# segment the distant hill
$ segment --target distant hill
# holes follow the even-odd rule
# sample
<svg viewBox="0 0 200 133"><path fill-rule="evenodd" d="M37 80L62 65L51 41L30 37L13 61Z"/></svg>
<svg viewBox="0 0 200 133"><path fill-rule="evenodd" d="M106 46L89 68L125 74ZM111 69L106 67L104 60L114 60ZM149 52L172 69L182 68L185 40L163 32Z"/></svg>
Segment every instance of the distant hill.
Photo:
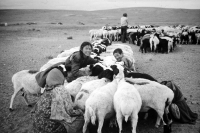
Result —
<svg viewBox="0 0 200 133"><path fill-rule="evenodd" d="M77 24L80 22L84 24L83 26L86 25L107 25L105 24L114 25L119 25L119 21L122 14L126 12L128 15L128 17L130 25L146 24L161 25L175 25L179 24L186 25L196 25L200 26L200 9L175 9L163 8L141 7L135 7L133 8L123 8L106 10L90 11L85 11L63 10L0 10L0 23L5 23L3 22L11 23L36 22L40 23L61 22L64 24Z"/></svg>
<svg viewBox="0 0 200 133"><path fill-rule="evenodd" d="M140 23L146 24L150 24L148 23L155 24L176 24L195 25L200 25L200 9L190 10L192 9L179 9L165 8L161 8L143 7L136 7L132 8L124 8L108 10L98 11L93 11L95 12L102 13L100 14L111 15L121 17L123 13L127 13L129 21L136 24L142 24Z"/></svg>

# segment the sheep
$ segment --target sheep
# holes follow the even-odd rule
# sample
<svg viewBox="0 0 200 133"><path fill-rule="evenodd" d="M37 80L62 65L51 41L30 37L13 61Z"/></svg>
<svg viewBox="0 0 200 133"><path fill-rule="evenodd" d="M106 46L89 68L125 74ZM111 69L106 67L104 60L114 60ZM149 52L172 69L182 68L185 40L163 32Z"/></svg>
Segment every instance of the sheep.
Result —
<svg viewBox="0 0 200 133"><path fill-rule="evenodd" d="M157 118L155 126L156 127L158 128L160 124L160 120L162 120L163 122L163 125L167 125L163 120L163 115L166 108L168 108L170 104L171 104L174 97L174 94L172 90L166 86L154 81L152 81L145 79L140 78L136 79L130 78L125 78L126 81L134 85L134 86L138 91L139 92L142 99L142 107L140 111L143 112L147 112L150 108L154 109L157 113ZM167 104L167 107L166 106L165 104Z"/></svg>
<svg viewBox="0 0 200 133"><path fill-rule="evenodd" d="M140 95L138 91L134 86L130 84L125 81L124 77L119 81L116 93L115 92L113 100L114 102L114 107L116 114L117 121L119 128L119 133L123 132L122 131L122 121L125 116L126 123L128 120L128 118L130 118L132 123L132 133L136 133L136 128L138 120L138 113L140 110L142 105L142 101Z"/></svg>
<svg viewBox="0 0 200 133"><path fill-rule="evenodd" d="M106 85L109 81L107 78L101 78L103 79L98 79L90 81L87 82L83 84L80 90L76 96L75 99L74 103L75 107L84 111L85 109L85 103L88 98L93 91L102 86Z"/></svg>
<svg viewBox="0 0 200 133"><path fill-rule="evenodd" d="M103 60L102 63L103 65L108 67L115 64L116 60L117 61L113 55L109 55L111 56L107 56L103 57L101 56Z"/></svg>
<svg viewBox="0 0 200 133"><path fill-rule="evenodd" d="M31 106L28 101L27 96L28 95L33 95L40 96L41 92L42 94L45 88L41 88L37 81L36 80L36 75L41 72L40 71L30 70L23 70L16 73L12 76L12 80L14 91L14 92L11 98L10 109L12 111L13 111L12 104L13 106L13 101L16 95L20 90L23 91L23 95L22 95L24 98L26 103L30 108ZM65 73L66 71L65 66L61 64L57 66L53 66L52 68L56 67Z"/></svg>
<svg viewBox="0 0 200 133"><path fill-rule="evenodd" d="M155 51L156 53L157 51L157 46L160 42L157 36L158 35L156 32L154 35L153 33L150 37L150 40L149 38L151 52ZM153 48L154 45L154 50Z"/></svg>
<svg viewBox="0 0 200 133"><path fill-rule="evenodd" d="M83 84L90 81L94 80L98 78L97 76L83 76L81 77L80 77L73 81L69 83L65 83L64 86L65 89L69 91L69 92L72 97L72 100L73 102L76 96L80 90Z"/></svg>
<svg viewBox="0 0 200 133"><path fill-rule="evenodd" d="M92 70L95 77L97 73L99 79L94 80L87 82L83 84L80 90L76 96L75 100L74 104L75 102L75 108L82 109L84 112L85 108L85 102L92 92L96 89L104 85L113 80L113 71L111 69L104 66L100 63L96 63L95 66L93 66ZM101 73L94 72L96 71L100 72Z"/></svg>
<svg viewBox="0 0 200 133"><path fill-rule="evenodd" d="M54 58L50 60L40 68L40 71L43 71L52 66L55 64L60 63L64 64L66 60L68 57L62 57L58 58Z"/></svg>
<svg viewBox="0 0 200 133"><path fill-rule="evenodd" d="M147 34L143 36L140 40L140 47L139 51L143 52L141 53L145 52L146 53L148 48L150 48L150 34Z"/></svg>
<svg viewBox="0 0 200 133"><path fill-rule="evenodd" d="M73 53L77 51L79 51L80 47L79 46L77 47L72 48L68 50L66 50L64 51L59 54L58 54L57 58L66 57L67 57Z"/></svg>
<svg viewBox="0 0 200 133"><path fill-rule="evenodd" d="M168 42L168 53L174 49L173 46L173 39L170 37L165 36L163 37L159 37L162 39L166 39Z"/></svg>
<svg viewBox="0 0 200 133"><path fill-rule="evenodd" d="M157 82L157 80L153 77L152 76L145 73L133 72L129 72L126 70L123 72L125 73L125 77L132 78L142 78L146 79Z"/></svg>
<svg viewBox="0 0 200 133"><path fill-rule="evenodd" d="M106 65L105 67L102 63L99 62L95 64L91 64L90 67L91 72L90 76L97 76L106 69Z"/></svg>
<svg viewBox="0 0 200 133"><path fill-rule="evenodd" d="M28 70L24 70L20 71L16 73L12 76L12 80L14 91L14 92L11 98L10 107L9 106L10 111L13 111L12 105L13 107L13 101L16 95L20 90L23 91L24 94L21 96L23 96L26 103L30 108L31 106L28 101L27 96L28 95L40 95L41 89L41 88L38 84L35 78L35 76L39 73L38 71Z"/></svg>
<svg viewBox="0 0 200 133"><path fill-rule="evenodd" d="M90 96L86 101L85 106L85 112L84 116L85 122L83 128L83 133L85 133L87 129L87 126L91 119L92 124L95 124L96 118L98 119L98 124L99 122L98 129L98 133L101 133L101 131L104 121L104 119L108 119L112 117L114 114L113 96L117 89L117 84L119 79L122 77L123 71L119 71L118 67L115 66L117 65L112 65L111 67L113 70L113 74L116 75L112 82L108 83L105 85L93 91ZM117 66L119 66L118 64Z"/></svg>

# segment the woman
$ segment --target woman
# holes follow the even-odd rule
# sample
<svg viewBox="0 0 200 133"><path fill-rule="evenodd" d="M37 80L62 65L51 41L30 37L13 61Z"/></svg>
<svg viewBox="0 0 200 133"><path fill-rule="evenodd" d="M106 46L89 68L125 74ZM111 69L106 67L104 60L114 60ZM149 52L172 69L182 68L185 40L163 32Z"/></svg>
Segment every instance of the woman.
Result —
<svg viewBox="0 0 200 133"><path fill-rule="evenodd" d="M64 80L65 82L64 72L62 68L60 67L55 67L49 71L46 77L46 81L45 90L41 97L36 104L33 111L32 110L33 124L33 131L36 133L78 133L82 131L82 127L84 123L83 114L81 110L75 110L73 109L73 105L70 94L69 94L67 90L64 89Z"/></svg>
<svg viewBox="0 0 200 133"><path fill-rule="evenodd" d="M94 64L98 62L99 61L90 57L92 50L92 44L89 42L83 42L80 47L80 50L76 52L75 52L68 58L67 59L65 63L65 66L69 72L68 73L67 77L67 81L70 82L81 76L87 76L85 75L78 70L81 68L83 68L87 66L87 65Z"/></svg>
<svg viewBox="0 0 200 133"><path fill-rule="evenodd" d="M176 85L173 81L162 81L161 84L165 85L171 89L174 93L174 98L172 102L173 104L170 106L169 110L172 115L173 120L181 123L190 124L195 124L197 119L198 119L198 114L191 111L191 110L187 104L187 103L180 89L180 87ZM172 111L173 106L172 105L175 104L178 108L178 112Z"/></svg>
<svg viewBox="0 0 200 133"><path fill-rule="evenodd" d="M71 81L80 76L83 76L79 73L79 69L89 64L93 64L99 61L96 60L91 58L90 55L92 50L92 46L89 42L85 42L81 44L80 51L79 51L72 54L66 61L66 67L63 67L61 62L52 66L43 72L41 72L37 75L36 76L36 80L41 87L45 87L45 90L41 97L35 106L34 110L32 111L33 113L33 128L34 132L39 133L77 133L82 132L82 129L84 122L83 114L81 110L75 110L73 109L73 105L70 94L69 94L67 90L64 89L64 85L65 77L68 76L67 78ZM69 66L71 70L71 75L66 75L66 71L68 71L64 69Z"/></svg>

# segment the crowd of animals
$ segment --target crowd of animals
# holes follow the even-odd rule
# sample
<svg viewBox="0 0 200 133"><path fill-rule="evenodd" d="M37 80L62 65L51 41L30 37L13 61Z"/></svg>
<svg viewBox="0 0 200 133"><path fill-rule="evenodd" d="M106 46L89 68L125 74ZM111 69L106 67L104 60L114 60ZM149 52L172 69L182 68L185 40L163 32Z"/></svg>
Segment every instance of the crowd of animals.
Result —
<svg viewBox="0 0 200 133"><path fill-rule="evenodd" d="M84 76L80 77L73 81L69 83L66 81L64 85L65 89L71 94L75 109L81 109L84 113L84 118L85 122L83 128L83 133L85 133L88 129L88 124L94 124L98 122L98 127L97 132L100 133L102 132L102 128L105 121L109 121L112 123L116 123L112 121L117 121L117 125L120 133L123 129L122 130L122 125L123 121L131 121L132 133L136 133L136 129L138 120L138 112L146 112L146 118L148 114L148 109L154 109L157 113L157 118L155 126L158 128L161 122L166 126L169 122L162 118L166 115L165 111L171 103L174 95L171 89L157 82L157 80L147 74L135 72L130 72L125 70L121 62L117 63L113 55L113 50L120 47L123 51L125 56L129 58L134 64L135 62L132 51L130 46L122 44L112 44L112 40L105 38L101 39L99 38L92 41L93 49L93 53L90 57L100 59L101 61L97 63L86 67L79 70L89 76ZM62 62L64 63L67 58L74 52L79 50L79 47L75 47L68 50L63 51L56 57L50 60L45 64L41 67L39 71L24 70L20 71L13 75L12 80L14 92L11 98L10 107L10 111L13 111L13 102L16 95L20 90L23 91L23 96L28 106L31 106L28 101L27 98L28 95L36 95L40 96L43 91L43 88L40 88L35 78L35 75L40 72L57 63ZM64 65L60 65L64 72L65 68Z"/></svg>
<svg viewBox="0 0 200 133"><path fill-rule="evenodd" d="M155 52L168 53L173 51L176 46L176 44L199 44L200 36L200 27L196 26L186 26L182 25L170 26L160 26L146 25L143 25L139 26L128 26L127 33L127 37L126 37L129 44L133 44L139 46L140 46L140 50L143 54L144 51L145 53L148 51ZM100 29L93 29L89 31L91 41L96 39L97 38L108 38L113 41L120 41L121 39L121 33L120 26L104 26Z"/></svg>

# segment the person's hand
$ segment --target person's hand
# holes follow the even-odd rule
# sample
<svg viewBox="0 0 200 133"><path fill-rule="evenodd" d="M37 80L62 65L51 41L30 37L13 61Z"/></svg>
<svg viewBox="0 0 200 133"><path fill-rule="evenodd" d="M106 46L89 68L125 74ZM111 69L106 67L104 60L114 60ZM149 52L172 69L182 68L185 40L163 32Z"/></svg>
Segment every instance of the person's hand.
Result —
<svg viewBox="0 0 200 133"><path fill-rule="evenodd" d="M97 56L93 58L95 59L99 62L104 60L103 59L102 60L100 56Z"/></svg>

